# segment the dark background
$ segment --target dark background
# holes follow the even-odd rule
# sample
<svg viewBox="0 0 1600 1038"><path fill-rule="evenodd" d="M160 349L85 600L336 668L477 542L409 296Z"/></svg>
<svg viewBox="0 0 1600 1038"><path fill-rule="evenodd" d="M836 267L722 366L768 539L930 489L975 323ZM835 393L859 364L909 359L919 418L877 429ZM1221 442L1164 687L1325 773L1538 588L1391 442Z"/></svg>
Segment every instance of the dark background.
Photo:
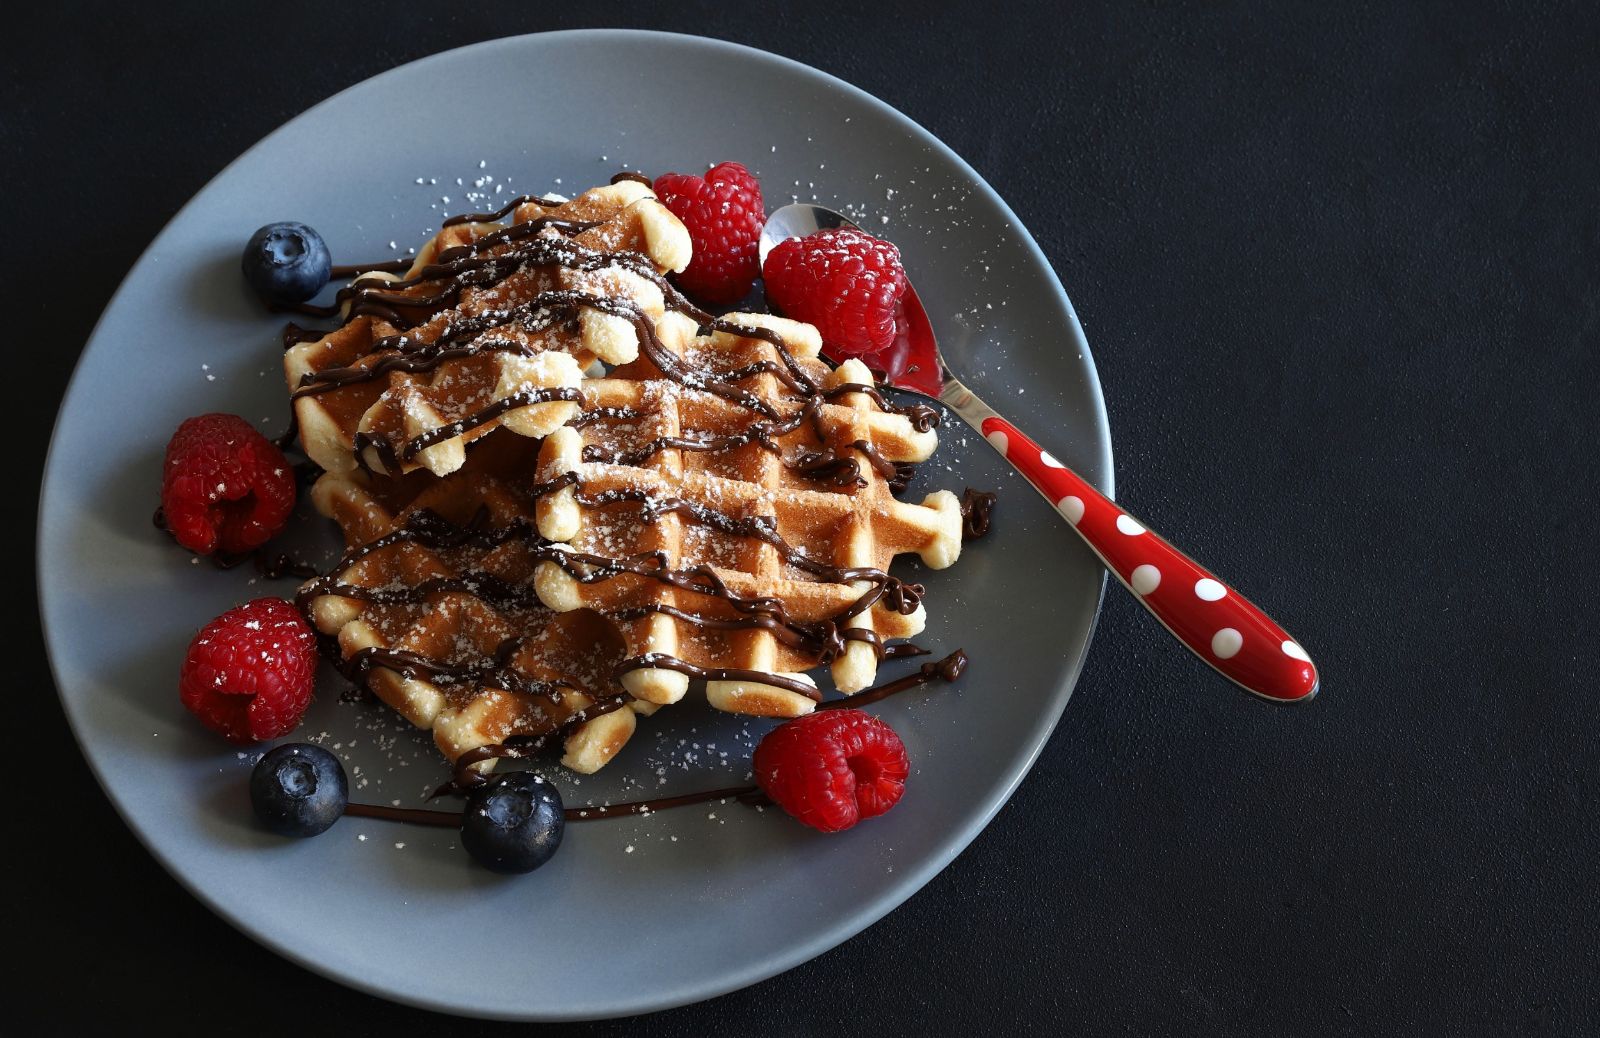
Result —
<svg viewBox="0 0 1600 1038"><path fill-rule="evenodd" d="M1600 17L1594 4L1284 5L1088 3L950 13L852 0L771 11L725 3L647 4L608 23L715 35L775 51L843 77L907 113L972 162L1034 232L1080 311L1106 388L1121 500L1278 615L1321 662L1325 692L1310 708L1274 710L1236 693L1173 644L1129 598L1113 588L1078 689L1059 730L1011 803L961 857L906 905L843 947L759 987L640 1021L597 1024L584 1033L702 1035L1018 1031L1152 1034L1596 1033L1598 831L1593 541L1600 286ZM471 3L328 5L12 5L0 49L1 295L15 387L9 456L23 496L36 488L49 427L78 350L121 276L176 209L234 156L285 120L347 85L430 52L501 35L593 24L584 6ZM473 1034L484 1026L413 1011L343 989L262 951L187 896L125 830L84 768L57 706L26 597L7 717L22 858L7 857L6 941L38 974L8 977L12 1005L62 1026L158 1018L177 1026ZM30 539L31 509L16 509L17 536Z"/></svg>

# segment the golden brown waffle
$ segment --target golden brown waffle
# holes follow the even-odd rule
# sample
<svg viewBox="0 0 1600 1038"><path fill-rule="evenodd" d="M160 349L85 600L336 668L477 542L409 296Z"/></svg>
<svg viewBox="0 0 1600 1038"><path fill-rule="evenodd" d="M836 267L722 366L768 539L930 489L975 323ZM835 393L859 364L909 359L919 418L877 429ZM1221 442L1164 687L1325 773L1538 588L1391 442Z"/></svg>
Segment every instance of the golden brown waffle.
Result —
<svg viewBox="0 0 1600 1038"><path fill-rule="evenodd" d="M442 476L462 467L468 444L501 426L526 437L542 437L568 419L575 410L576 387L590 363L624 364L636 357L639 345L633 309L654 320L662 314L661 272L682 269L691 257L687 231L644 185L628 180L588 191L568 202L538 199L441 229L404 274L364 273L339 294L339 329L289 348L284 361L304 448L310 458L331 473L348 474L358 469L390 474L424 468ZM490 222L509 212L509 224Z"/></svg>
<svg viewBox="0 0 1600 1038"><path fill-rule="evenodd" d="M584 384L582 418L548 435L540 449L538 525L543 536L581 553L630 563L584 571L550 562L539 565L535 583L542 601L560 611L594 609L618 624L627 648L620 681L638 700L671 703L684 696L690 677L706 677L708 699L721 710L790 717L814 708L814 685L804 672L828 661L838 689L851 693L872 684L883 639L914 636L925 624L919 589L887 576L896 555L916 551L934 569L954 563L961 548L961 512L955 496L942 490L913 505L892 497L895 463L924 461L937 443L931 425L885 408L864 365L853 360L834 370L817 358L821 340L812 326L763 315L733 314L697 338L693 322L674 312L658 322L659 335L636 363Z"/></svg>
<svg viewBox="0 0 1600 1038"><path fill-rule="evenodd" d="M351 550L329 574L304 585L300 602L320 632L335 638L347 672L418 727L431 730L441 751L452 761L481 747L501 747L509 738L545 736L567 726L563 764L584 774L598 770L618 752L635 730L635 714L653 712L652 704L632 701L616 687L612 674L625 649L613 625L590 610L557 613L539 603L531 583L541 547L532 525L531 472L534 450L517 437L502 433L485 441L460 471L441 479L424 472L400 480L374 479L362 473L322 475L310 493L317 509L340 524ZM576 711L613 708L575 726L566 725Z"/></svg>

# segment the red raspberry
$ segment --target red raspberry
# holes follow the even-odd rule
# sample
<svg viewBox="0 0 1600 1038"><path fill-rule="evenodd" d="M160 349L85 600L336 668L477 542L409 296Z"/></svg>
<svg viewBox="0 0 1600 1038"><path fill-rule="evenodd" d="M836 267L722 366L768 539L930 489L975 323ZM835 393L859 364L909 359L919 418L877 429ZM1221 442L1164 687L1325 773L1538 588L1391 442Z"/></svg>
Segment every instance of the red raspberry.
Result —
<svg viewBox="0 0 1600 1038"><path fill-rule="evenodd" d="M904 745L893 729L879 719L858 709L830 709L788 721L765 736L753 754L755 779L767 795L798 820L827 833L850 828L860 820L882 814L898 803L910 768Z"/></svg>
<svg viewBox="0 0 1600 1038"><path fill-rule="evenodd" d="M815 325L831 349L830 355L869 356L893 345L896 332L896 306L908 285L896 245L851 228L821 230L801 239L789 239L775 246L766 259L763 272L768 297L789 317Z"/></svg>
<svg viewBox="0 0 1600 1038"><path fill-rule="evenodd" d="M759 183L741 163L725 162L711 168L704 177L670 172L657 178L653 187L660 201L684 223L690 235L693 252L690 265L676 278L683 290L705 302L723 304L736 302L748 293L759 273L758 245L765 214Z"/></svg>
<svg viewBox="0 0 1600 1038"><path fill-rule="evenodd" d="M161 500L166 526L181 546L199 554L241 554L260 546L282 529L293 510L296 496L295 474L281 450L241 417L227 414L209 414L184 420L169 442L165 458Z"/></svg>
<svg viewBox="0 0 1600 1038"><path fill-rule="evenodd" d="M311 699L316 665L316 644L314 634L291 603L279 598L261 598L230 610L207 624L190 644L180 675L180 696L184 706L210 728L236 744L279 738L296 729Z"/></svg>

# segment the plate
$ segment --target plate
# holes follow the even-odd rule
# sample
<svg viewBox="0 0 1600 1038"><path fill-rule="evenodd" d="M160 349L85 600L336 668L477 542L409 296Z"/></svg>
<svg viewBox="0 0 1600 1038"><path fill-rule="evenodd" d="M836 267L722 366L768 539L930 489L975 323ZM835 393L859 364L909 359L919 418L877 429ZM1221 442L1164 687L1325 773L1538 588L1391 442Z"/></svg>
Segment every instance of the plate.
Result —
<svg viewBox="0 0 1600 1038"><path fill-rule="evenodd" d="M537 874L507 880L472 865L451 832L349 818L313 841L280 841L253 826L244 791L251 761L193 723L178 704L175 676L189 638L213 615L252 596L292 593L293 585L201 565L152 529L164 443L184 416L236 411L276 433L287 417L273 319L249 296L236 267L243 242L260 223L295 218L321 229L339 262L383 258L418 242L448 212L491 208L517 191L579 191L624 168L693 170L738 158L761 175L769 205L816 196L898 243L951 361L980 390L1106 491L1112 486L1109 431L1090 353L1067 296L1019 220L960 158L907 118L840 80L768 53L693 37L630 31L579 31L508 38L439 54L358 84L291 121L228 166L169 223L126 277L87 344L58 418L43 485L38 548L41 609L58 689L85 756L122 816L153 854L196 896L247 934L306 967L368 992L431 1009L496 1018L555 1020L628 1015L697 1001L756 982L829 950L909 898L973 839L1022 779L1062 713L1089 642L1104 582L1099 567L1040 498L953 417L921 479L931 486L1001 490L994 530L947 572L927 574L931 620L920 642L938 650L966 647L973 665L958 685L897 696L873 708L903 735L915 768L902 804L885 816L833 837L734 803L570 826L561 854ZM764 725L687 702L654 717L600 776L562 780L569 804L713 788L738 782ZM343 756L358 800L415 805L446 773L429 742L378 706L343 700L330 677L300 732ZM308 516L296 523L302 553L332 550L331 525Z"/></svg>

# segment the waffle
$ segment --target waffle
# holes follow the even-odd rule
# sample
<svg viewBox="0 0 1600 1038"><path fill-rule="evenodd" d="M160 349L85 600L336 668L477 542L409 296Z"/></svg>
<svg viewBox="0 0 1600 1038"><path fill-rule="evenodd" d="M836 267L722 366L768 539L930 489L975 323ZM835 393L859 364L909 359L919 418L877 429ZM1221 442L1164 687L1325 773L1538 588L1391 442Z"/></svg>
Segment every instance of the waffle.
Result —
<svg viewBox="0 0 1600 1038"><path fill-rule="evenodd" d="M322 635L335 639L347 673L419 728L430 729L441 752L452 761L485 747L502 747L509 739L548 736L566 727L564 765L591 774L611 759L635 731L635 716L655 709L621 694L611 675L625 648L613 626L591 610L556 612L539 603L531 585L541 543L533 531L529 476L534 453L523 440L504 432L489 438L462 469L442 480L426 472L400 479L375 479L363 473L324 473L310 492L317 510L339 522L350 549L329 574L306 583L301 592L302 607ZM567 724L579 710L598 715L574 725Z"/></svg>
<svg viewBox="0 0 1600 1038"><path fill-rule="evenodd" d="M663 306L660 273L685 267L691 254L687 231L644 185L628 180L589 191L569 202L540 198L447 226L431 239L404 274L374 272L361 275L338 295L339 329L288 348L284 362L305 452L328 472L347 475L359 469L387 475L423 469L444 476L462 467L469 444L501 426L525 437L542 437L571 417L584 369L597 360L613 365L631 362L640 348L632 310L659 319ZM508 224L490 222L509 213Z"/></svg>
<svg viewBox="0 0 1600 1038"><path fill-rule="evenodd" d="M660 705L683 697L691 677L707 677L707 697L718 709L768 716L797 716L815 708L815 685L804 672L829 662L836 687L848 694L872 684L883 640L914 636L926 622L919 589L886 575L898 554L916 552L929 567L944 568L960 555L962 517L955 495L940 490L916 505L892 497L894 464L924 461L937 444L933 430L882 406L866 367L854 359L833 370L817 358L821 340L812 326L764 315L734 314L698 337L692 320L673 312L658 323L660 335L638 361L584 384L582 418L551 433L539 448L539 533L583 556L619 560L613 567L539 564L534 581L541 601L560 612L594 610L617 624L627 656L617 669L622 686L637 699Z"/></svg>

